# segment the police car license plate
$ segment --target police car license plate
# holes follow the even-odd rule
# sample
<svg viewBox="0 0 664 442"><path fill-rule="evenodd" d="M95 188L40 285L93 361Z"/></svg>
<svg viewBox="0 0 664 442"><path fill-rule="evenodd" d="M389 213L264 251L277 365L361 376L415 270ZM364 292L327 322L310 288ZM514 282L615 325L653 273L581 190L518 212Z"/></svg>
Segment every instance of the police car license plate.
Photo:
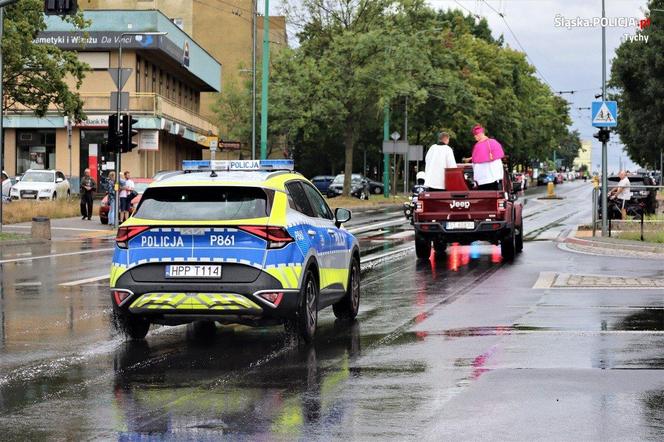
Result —
<svg viewBox="0 0 664 442"><path fill-rule="evenodd" d="M472 221L464 221L462 222L447 222L446 225L446 229L449 230L474 230L475 228L475 223Z"/></svg>
<svg viewBox="0 0 664 442"><path fill-rule="evenodd" d="M200 265L182 264L180 265L167 265L166 267L165 274L166 278L204 278L217 279L221 278L222 272L222 265Z"/></svg>

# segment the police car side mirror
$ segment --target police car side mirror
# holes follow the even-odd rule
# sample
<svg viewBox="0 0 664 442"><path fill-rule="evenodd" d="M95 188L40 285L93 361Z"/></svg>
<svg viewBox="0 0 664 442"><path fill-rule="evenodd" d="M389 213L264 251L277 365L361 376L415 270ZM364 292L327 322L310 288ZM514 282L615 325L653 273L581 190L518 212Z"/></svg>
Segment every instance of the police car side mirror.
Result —
<svg viewBox="0 0 664 442"><path fill-rule="evenodd" d="M351 214L350 210L342 208L337 208L335 211L335 224L338 229L343 223L344 223L348 222L351 218Z"/></svg>

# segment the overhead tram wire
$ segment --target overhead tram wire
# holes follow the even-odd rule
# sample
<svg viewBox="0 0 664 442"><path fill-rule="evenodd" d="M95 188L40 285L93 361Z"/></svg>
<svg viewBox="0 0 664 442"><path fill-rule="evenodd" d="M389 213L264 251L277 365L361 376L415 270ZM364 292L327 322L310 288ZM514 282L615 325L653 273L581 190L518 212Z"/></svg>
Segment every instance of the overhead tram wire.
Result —
<svg viewBox="0 0 664 442"><path fill-rule="evenodd" d="M538 68L525 49L505 18L504 14L499 11L492 6L487 0L481 0L502 19L505 25L516 42L525 55L529 62L532 64L536 71L542 79L553 92L554 89L550 83Z"/></svg>
<svg viewBox="0 0 664 442"><path fill-rule="evenodd" d="M231 11L227 10L203 0L193 0L196 2L213 9L230 14L234 16L251 24L251 19L247 18L240 14L235 13L235 11ZM237 7L229 3L220 0L216 0L226 5L229 5L236 10L246 11L250 16L253 12L244 8ZM270 35L275 38L279 38L282 36L276 32L278 31L270 29ZM262 14L257 13L257 17L262 17ZM216 1L214 0L208 0L211 1Z"/></svg>

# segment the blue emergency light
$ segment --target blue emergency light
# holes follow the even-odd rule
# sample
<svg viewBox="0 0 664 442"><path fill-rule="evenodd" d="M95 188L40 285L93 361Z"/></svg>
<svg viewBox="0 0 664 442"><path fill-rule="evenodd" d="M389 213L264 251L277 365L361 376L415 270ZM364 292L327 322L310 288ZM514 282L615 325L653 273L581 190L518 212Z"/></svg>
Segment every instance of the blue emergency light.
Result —
<svg viewBox="0 0 664 442"><path fill-rule="evenodd" d="M270 171L285 170L294 171L294 161L287 159L273 159L271 160L184 160L182 163L182 169L187 172L202 171Z"/></svg>

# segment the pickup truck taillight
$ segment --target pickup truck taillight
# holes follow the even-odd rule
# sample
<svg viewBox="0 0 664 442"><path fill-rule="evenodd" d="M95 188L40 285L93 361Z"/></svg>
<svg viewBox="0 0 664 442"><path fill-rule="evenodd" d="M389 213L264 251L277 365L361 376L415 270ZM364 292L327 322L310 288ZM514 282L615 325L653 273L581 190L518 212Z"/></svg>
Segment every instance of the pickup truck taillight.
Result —
<svg viewBox="0 0 664 442"><path fill-rule="evenodd" d="M506 208L506 200L501 198L497 200L497 211L500 212L505 212Z"/></svg>
<svg viewBox="0 0 664 442"><path fill-rule="evenodd" d="M424 212L423 201L419 201L419 199L416 203L415 213L422 213Z"/></svg>

